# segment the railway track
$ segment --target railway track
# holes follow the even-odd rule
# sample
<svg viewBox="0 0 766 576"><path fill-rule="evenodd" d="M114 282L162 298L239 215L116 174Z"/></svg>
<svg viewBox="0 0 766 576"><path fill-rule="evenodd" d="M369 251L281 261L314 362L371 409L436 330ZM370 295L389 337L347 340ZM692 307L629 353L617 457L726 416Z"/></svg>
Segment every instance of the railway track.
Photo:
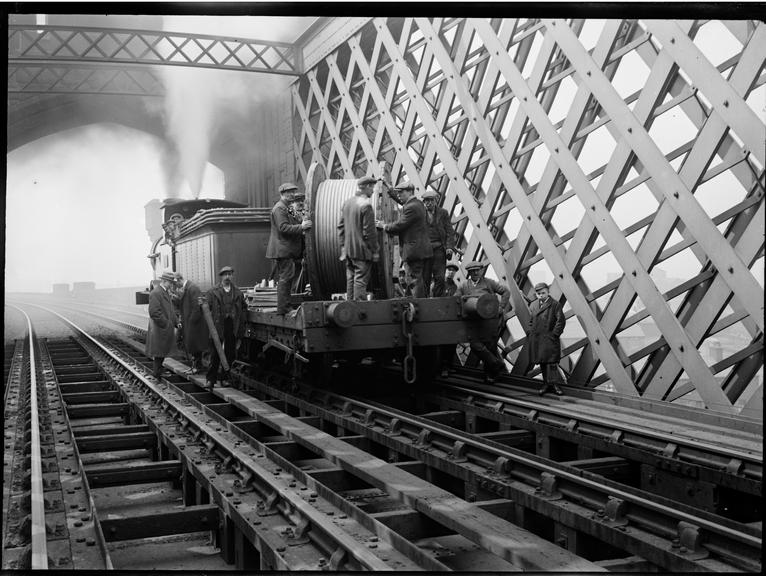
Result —
<svg viewBox="0 0 766 576"><path fill-rule="evenodd" d="M113 542L183 530L194 533L210 529L211 515L220 519L213 528L224 561L242 569L367 569L442 570L483 566L488 569L595 570L599 567L415 476L402 467L385 465L389 481L400 488L387 496L378 489L336 485L336 479L349 471L338 469L333 459L318 456L330 446L340 454L353 453L357 459L354 470L362 477L378 465L377 459L354 446L354 439L335 438L320 431L302 435L316 454L298 454L291 440L263 421L266 415L290 417L252 398L249 412L237 410L193 383L177 384L150 381L144 365L124 357L71 325L77 336L40 345L48 349L59 393L65 406L66 429L71 431L78 466L64 472L82 476L84 494L92 494L82 525L91 525L103 535L105 551L113 553ZM392 529L379 517L393 506L417 515L416 505L426 502L450 529L455 548L442 563L440 549L432 550ZM101 491L108 487L167 479L169 473L181 486L183 509L145 515L123 501L113 504ZM153 454L142 458L125 452L152 448ZM97 463L85 461L85 454L99 454ZM121 518L109 518L109 511L122 510ZM105 466L104 459L119 462L119 466ZM375 509L365 511L359 499Z"/></svg>
<svg viewBox="0 0 766 576"><path fill-rule="evenodd" d="M437 484L442 501L447 493L498 519L527 528L517 534L537 536L556 543L597 568L687 570L760 570L761 525L732 520L636 489L625 461L610 455L556 463L517 448L535 449L535 436L527 429L481 431L483 425L468 431L466 411L442 410L418 416L377 403L302 387L286 393L282 375L262 374L253 379L240 372L235 378L240 389L222 389L213 394L203 391L200 378L173 377L170 387L182 393L186 401L216 420L241 441L255 442L261 452L298 483L312 484L318 497L333 495L331 500L346 511L349 500L363 510L376 510L370 516L393 533L423 547L423 540L438 543L437 554L449 568L465 566L465 561L453 552L461 546L444 544L451 538L460 537L480 551L493 520L485 517L483 527L468 524L452 526L459 511L432 510L433 495L420 500L400 494L398 500L390 496L402 484L385 476L391 467L426 480L432 491ZM512 547L483 550L488 558L513 558ZM516 559L506 569L535 566L539 560ZM269 435L265 441L253 433L252 420ZM308 462L311 467L318 461L323 462L316 473L294 463ZM477 400L467 409L492 408L498 414L497 401L483 408ZM136 351L124 346L121 354L134 356ZM186 368L178 362L172 365L181 374ZM306 443L306 438L321 438L321 443ZM478 400L480 393L474 388L472 392ZM536 541L536 547L549 550Z"/></svg>

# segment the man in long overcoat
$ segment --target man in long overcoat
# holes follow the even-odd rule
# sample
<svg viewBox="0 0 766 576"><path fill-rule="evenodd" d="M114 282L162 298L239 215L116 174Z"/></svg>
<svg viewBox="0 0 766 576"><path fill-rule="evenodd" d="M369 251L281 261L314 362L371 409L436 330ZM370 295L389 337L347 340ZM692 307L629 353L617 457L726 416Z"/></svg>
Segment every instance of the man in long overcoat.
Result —
<svg viewBox="0 0 766 576"><path fill-rule="evenodd" d="M370 200L375 182L374 178L365 175L357 181L357 190L354 196L347 199L342 206L340 223L338 225L339 237L341 245L341 260L345 260L346 264L347 292L347 300L362 300L366 298L367 287L372 274L373 262L379 261L379 254L378 231L375 224L375 217L373 207Z"/></svg>
<svg viewBox="0 0 766 576"><path fill-rule="evenodd" d="M537 283L534 288L538 298L530 306L530 320L528 326L527 335L529 343L530 364L540 364L543 378L543 385L539 392L541 396L551 389L558 395L562 395L563 391L557 386L564 383L558 369L561 352L560 337L564 330L565 320L561 305L558 301L550 297L549 288L546 283Z"/></svg>
<svg viewBox="0 0 766 576"><path fill-rule="evenodd" d="M414 184L406 183L395 188L403 207L398 221L382 226L389 235L399 235L400 254L405 267L406 295L418 298L427 298L423 273L425 259L432 257L433 253L429 239L425 208L423 204L414 194Z"/></svg>
<svg viewBox="0 0 766 576"><path fill-rule="evenodd" d="M502 318L504 313L510 310L510 290L500 282L484 277L485 264L473 260L465 265L467 279L457 288L456 297L478 297L484 294L500 295L500 308L501 314L498 321ZM483 362L485 373L485 377L488 382L493 382L495 378L505 370L505 363L497 352L497 337L494 341L488 340L483 341L475 340L470 342L471 349Z"/></svg>
<svg viewBox="0 0 766 576"><path fill-rule="evenodd" d="M145 354L153 359L153 375L158 381L161 377L164 358L169 355L173 347L175 339L176 316L170 294L170 289L176 279L172 272L164 272L160 277L159 284L154 287L149 296L148 315L150 316L145 346Z"/></svg>
<svg viewBox="0 0 766 576"><path fill-rule="evenodd" d="M438 192L428 189L422 196L426 210L429 238L433 253L432 257L424 261L424 281L427 294L434 297L440 297L445 295L445 273L447 261L452 258L455 243L454 232L449 212L445 209L437 205L439 196ZM429 290L433 281L433 291Z"/></svg>
<svg viewBox="0 0 766 576"><path fill-rule="evenodd" d="M289 311L291 290L296 274L296 261L301 261L303 250L303 232L311 227L312 223L307 218L301 221L290 212L289 205L294 199L297 188L296 184L286 183L279 186L280 198L273 207L271 213L271 226L269 242L267 247L266 258L276 260L278 277L277 294L277 313L284 315Z"/></svg>
<svg viewBox="0 0 766 576"><path fill-rule="evenodd" d="M185 278L180 274L176 274L176 281L179 291L179 306L181 317L181 324L183 336L183 345L192 362L191 373L196 375L202 368L202 354L208 348L209 332L201 307L202 293L199 287L193 282Z"/></svg>
<svg viewBox="0 0 766 576"><path fill-rule="evenodd" d="M234 269L229 266L224 266L219 272L220 282L207 292L207 301L216 331L222 345L229 367L234 361L245 330L246 312L246 305L243 293L233 284ZM211 338L210 343L210 362L206 378L208 388L212 389L219 377L220 358Z"/></svg>

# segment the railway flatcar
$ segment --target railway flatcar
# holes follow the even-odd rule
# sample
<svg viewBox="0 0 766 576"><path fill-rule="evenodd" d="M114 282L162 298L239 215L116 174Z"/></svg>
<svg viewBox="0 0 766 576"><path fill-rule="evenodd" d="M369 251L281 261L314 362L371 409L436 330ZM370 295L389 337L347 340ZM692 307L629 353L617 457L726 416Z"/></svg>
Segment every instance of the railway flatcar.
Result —
<svg viewBox="0 0 766 576"><path fill-rule="evenodd" d="M409 383L428 380L438 365L440 346L475 340L492 340L497 336L500 313L497 299L490 295L480 298L405 298L396 296L399 263L397 243L381 231L382 256L375 265L368 301L345 301L345 264L339 260L340 242L337 233L341 206L356 190L356 180L327 180L320 166L314 164L307 176L305 211L314 224L305 237L306 246L301 277L291 296L296 310L288 315L276 314L276 296L271 261L264 257L270 226L270 208L207 207L175 225L167 218L168 210L165 206L165 239L171 250L166 269L173 269L207 290L217 278L212 274L224 264L235 267L235 282L245 294L248 306L245 341L239 352L244 362L284 368L299 378L330 379L332 370L341 367L396 361L401 365L404 380ZM377 219L394 220L397 206L382 190L378 183L373 199ZM175 203L172 209L182 214L183 204Z"/></svg>

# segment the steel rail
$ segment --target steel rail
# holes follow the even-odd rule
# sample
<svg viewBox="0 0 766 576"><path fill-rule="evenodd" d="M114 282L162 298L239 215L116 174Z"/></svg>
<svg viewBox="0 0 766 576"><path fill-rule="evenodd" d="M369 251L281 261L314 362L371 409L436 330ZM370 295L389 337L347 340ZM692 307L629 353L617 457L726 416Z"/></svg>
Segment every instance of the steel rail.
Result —
<svg viewBox="0 0 766 576"><path fill-rule="evenodd" d="M36 357L34 347L34 333L31 320L25 311L13 304L8 305L19 311L23 316L27 324L29 353L29 378L30 382L29 397L31 445L30 451L31 463L31 490L30 494L31 528L31 569L36 570L44 570L48 568L47 542L47 532L45 518L45 502L43 481L40 428L38 405L36 369Z"/></svg>
<svg viewBox="0 0 766 576"><path fill-rule="evenodd" d="M83 492L87 500L88 506L92 513L95 534L102 557L104 561L104 565L107 570L112 570L113 566L110 555L104 536L94 499L92 495L90 486L75 437L75 433L71 425L67 412L63 409L62 413L65 435L70 440L64 440L66 446L70 449L76 463L76 468L72 469L79 473L79 479L83 487ZM41 365L43 369L44 376L54 380L54 393L61 407L65 407L66 403L56 377L52 359L45 343L41 347ZM57 460L65 453L57 451ZM59 459L59 470L62 470L61 461ZM59 435L54 430L54 435ZM74 553L72 559L74 563ZM62 491L64 487L62 483Z"/></svg>
<svg viewBox="0 0 766 576"><path fill-rule="evenodd" d="M424 456L423 448L436 447L453 456L449 466L461 465L456 461L464 457L471 461L471 450L485 454L474 456L475 464L495 473L483 476L489 485L503 484L507 489L514 489L509 483L518 480L526 484L533 482L533 475L519 468L526 467L541 483L545 474L555 479L558 492L574 502L579 502L592 509L614 500L626 504L628 509L626 517L653 533L668 539L673 530L666 527L668 520L675 526L691 525L705 531L708 539L712 536L722 537L724 543L733 541L746 547L754 558L759 556L762 542L759 530L660 497L663 503L652 501L659 496L624 486L584 471L573 472L572 467L554 463L522 451L510 448L389 407L381 407L367 401L342 396L323 390L312 389L311 402L303 401L297 397L241 375L236 375L241 384L266 393L316 414L321 411L341 420L340 425L367 434L375 424L382 427L389 441L402 442L396 438L407 437L411 441L403 446L406 454L414 448ZM598 503L582 495L583 491L601 495ZM716 542L705 541L700 546L714 550ZM326 409L317 404L317 396L324 396ZM660 525L651 519L660 517L666 520ZM507 476L508 480L499 479L498 475ZM406 426L412 427L405 435ZM304 385L304 392L311 389Z"/></svg>
<svg viewBox="0 0 766 576"><path fill-rule="evenodd" d="M594 417L590 417L583 414L573 414L563 409L511 397L494 394L481 389L480 385L473 387L468 387L452 384L444 387L470 395L479 395L485 399L524 408L531 410L543 411L564 418L569 422L573 421L584 422L596 427L612 429L617 428L622 431L627 432L661 441L667 444L673 444L689 448L703 450L729 458L736 458L762 466L763 462L762 456L751 452L738 450L730 445L708 443L690 438L661 432L647 427L640 427L615 421L612 425L608 425ZM679 451L679 457L683 453Z"/></svg>
<svg viewBox="0 0 766 576"><path fill-rule="evenodd" d="M122 369L127 371L158 398L167 411L174 413L174 417L179 417L187 426L192 425L200 431L205 444L210 446L209 451L218 455L225 461L237 460L240 471L245 470L244 476L259 477L269 483L269 473L252 458L247 456L243 449L227 446L227 442L219 428L195 420L188 401L180 402L169 397L165 385L158 386L150 382L132 366L76 324L54 311L38 304L38 307L55 315L81 335L88 344L107 357L108 361L113 362ZM337 527L318 510L314 505L308 504L292 490L285 490L282 486L275 486L273 495L285 505L278 512L287 517L297 514L312 526L308 536L313 540L316 536L312 531L330 538L361 566L373 570L390 570L394 569L375 553L363 547L349 534ZM427 563L430 569L446 571L449 567L434 559L428 558ZM211 413L205 415L211 417Z"/></svg>
<svg viewBox="0 0 766 576"><path fill-rule="evenodd" d="M526 401L515 398L500 396L482 391L478 385L474 388L465 388L458 385L443 384L446 389L451 389L474 395L480 395L488 400L504 403L503 412L510 406L517 406L527 410L522 414L508 414L527 421L530 410L537 411L535 422L552 426L580 434L598 437L611 437L615 429L625 433L632 433L639 437L651 438L663 444L662 448L658 447L655 456L669 457L666 451L670 446L673 450L672 460L685 460L693 464L711 467L719 472L724 473L727 467L736 459L749 463L756 468L744 467L742 472L747 476L758 480L762 480L762 471L763 457L755 454L739 450L732 447L705 443L681 436L673 435L616 421L610 427L595 418L580 414L574 415L564 410L539 403ZM81 312L108 320L141 335L145 335L145 330L128 323L87 311ZM692 453L696 450L709 453L729 460L717 467L710 461ZM630 439L623 436L620 442L625 446L653 452L648 445L631 443ZM563 427L545 418L546 413L561 417L563 421ZM600 435L597 430L609 429ZM537 380L527 379L531 382L538 384ZM588 423L584 428L580 423ZM573 428L572 421L577 422ZM721 415L729 418L728 414Z"/></svg>

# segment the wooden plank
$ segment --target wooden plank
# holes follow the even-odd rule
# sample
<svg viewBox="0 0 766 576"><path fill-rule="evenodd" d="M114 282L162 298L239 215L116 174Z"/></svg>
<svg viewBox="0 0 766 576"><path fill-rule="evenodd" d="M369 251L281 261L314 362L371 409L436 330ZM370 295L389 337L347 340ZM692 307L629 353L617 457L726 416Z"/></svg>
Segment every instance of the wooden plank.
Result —
<svg viewBox="0 0 766 576"><path fill-rule="evenodd" d="M97 488L111 486L123 486L146 483L158 482L180 478L182 467L181 460L167 461L130 464L120 468L97 466L86 466L85 470L90 488Z"/></svg>
<svg viewBox="0 0 766 576"><path fill-rule="evenodd" d="M67 405L82 404L107 403L115 402L120 399L120 393L115 390L111 391L86 392L82 392L62 394L63 399Z"/></svg>
<svg viewBox="0 0 766 576"><path fill-rule="evenodd" d="M91 418L95 418L119 415L127 415L129 408L129 403L107 403L105 404L95 404L68 406L66 409L70 419Z"/></svg>
<svg viewBox="0 0 766 576"><path fill-rule="evenodd" d="M98 426L77 428L73 431L76 440L88 436L105 436L119 434L146 432L150 432L149 426L145 425L126 425L124 426L108 427Z"/></svg>
<svg viewBox="0 0 766 576"><path fill-rule="evenodd" d="M214 530L218 528L220 511L217 505L198 505L187 507L183 509L172 508L151 514L115 519L105 519L100 521L105 540L109 542L131 540Z"/></svg>
<svg viewBox="0 0 766 576"><path fill-rule="evenodd" d="M76 440L79 453L106 451L125 450L141 448L153 448L157 442L157 437L155 433L151 432L135 432L137 433L116 434L100 437L87 436Z"/></svg>

